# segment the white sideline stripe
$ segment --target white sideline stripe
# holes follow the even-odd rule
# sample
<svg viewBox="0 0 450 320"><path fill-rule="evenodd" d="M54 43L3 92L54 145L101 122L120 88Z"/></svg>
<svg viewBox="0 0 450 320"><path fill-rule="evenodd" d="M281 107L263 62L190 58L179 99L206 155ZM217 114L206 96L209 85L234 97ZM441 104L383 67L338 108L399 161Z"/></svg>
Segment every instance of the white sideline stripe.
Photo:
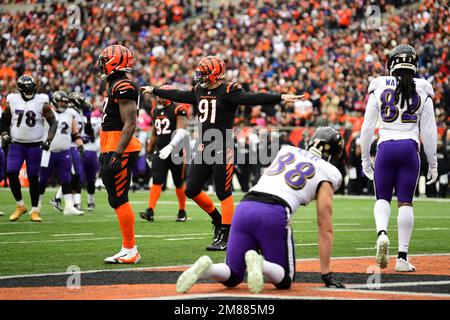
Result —
<svg viewBox="0 0 450 320"><path fill-rule="evenodd" d="M83 236L94 235L94 233L75 233L73 234L55 234L50 236L53 237L58 237L75 236Z"/></svg>
<svg viewBox="0 0 450 320"><path fill-rule="evenodd" d="M450 284L450 281L444 281L425 281L419 282L421 281L413 282L403 282L385 283L381 283L379 284L381 288L388 287L404 287L415 286L436 285L445 285ZM367 288L367 284L356 284L352 285L346 285L346 288L352 289Z"/></svg>
<svg viewBox="0 0 450 320"><path fill-rule="evenodd" d="M360 248L353 248L356 250L376 250L376 249L375 245L374 247ZM389 246L389 249L397 249L397 247L393 246Z"/></svg>
<svg viewBox="0 0 450 320"><path fill-rule="evenodd" d="M190 238L188 237L186 238L174 238L162 239L165 241L173 241L188 240L200 240L204 239L203 237L201 238L190 237Z"/></svg>
<svg viewBox="0 0 450 320"><path fill-rule="evenodd" d="M184 268L192 266L190 265L176 265L174 266L163 266L130 268L112 269L100 269L94 270L80 271L80 274L96 273L101 272L108 272L112 271L117 272L136 271L140 271L160 269L160 270L178 268ZM37 277L52 276L67 275L71 275L72 273L64 273L57 273L35 274L20 275L4 276L0 276L0 280L7 279L29 277ZM331 260L359 259L373 258L373 256L349 256L345 257L332 257ZM449 256L450 258L450 253L434 253L432 254L409 254L410 257L431 256ZM300 259L296 259L296 262L309 261L319 261L319 258L304 258ZM333 290L340 290L338 289L333 289L327 288Z"/></svg>
<svg viewBox="0 0 450 320"><path fill-rule="evenodd" d="M142 298L132 299L123 299L126 300L179 300L200 299L221 298L225 297L228 298L257 299L261 299L266 298L276 300L347 300L350 298L328 297L299 296L281 295L280 296L265 294L228 294L230 293L222 294L215 293L213 294L186 294L173 296L155 297ZM351 300L373 300L371 299L357 298L353 299Z"/></svg>
<svg viewBox="0 0 450 320"><path fill-rule="evenodd" d="M41 232L6 232L4 233L0 233L0 235L11 235L26 234L37 234Z"/></svg>
<svg viewBox="0 0 450 320"><path fill-rule="evenodd" d="M428 293L424 293L405 291L395 291L383 290L379 290L373 289L375 290L366 289L368 290L352 289L346 289L348 288L342 289L321 288L316 290L321 290L325 289L342 292L364 293L379 294L385 294L396 295L403 296L401 295L412 296L432 297L445 298L450 298L450 294L444 294Z"/></svg>

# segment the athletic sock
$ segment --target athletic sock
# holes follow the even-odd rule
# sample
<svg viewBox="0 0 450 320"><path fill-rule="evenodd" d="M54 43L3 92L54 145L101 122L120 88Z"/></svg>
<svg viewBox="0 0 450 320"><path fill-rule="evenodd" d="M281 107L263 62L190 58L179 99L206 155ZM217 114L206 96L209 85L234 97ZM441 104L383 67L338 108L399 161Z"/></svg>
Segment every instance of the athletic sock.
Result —
<svg viewBox="0 0 450 320"><path fill-rule="evenodd" d="M88 194L88 203L90 204L95 202L94 194Z"/></svg>
<svg viewBox="0 0 450 320"><path fill-rule="evenodd" d="M388 233L384 230L380 230L377 234L378 238L383 232L386 236L387 234Z"/></svg>
<svg viewBox="0 0 450 320"><path fill-rule="evenodd" d="M212 221L215 226L220 226L222 223L222 217L218 210L215 208L214 207L214 211L210 213L209 214L210 218L211 216Z"/></svg>
<svg viewBox="0 0 450 320"><path fill-rule="evenodd" d="M73 207L73 198L71 193L68 193L63 195L65 203L65 207Z"/></svg>
<svg viewBox="0 0 450 320"><path fill-rule="evenodd" d="M405 252L398 252L398 254L397 258L401 258L405 260L407 260L407 253Z"/></svg>
<svg viewBox="0 0 450 320"><path fill-rule="evenodd" d="M63 195L62 188L63 187L58 188L58 190L55 196L56 199L62 199Z"/></svg>
<svg viewBox="0 0 450 320"><path fill-rule="evenodd" d="M78 205L79 204L81 204L81 195L80 193L76 193L73 195L74 203Z"/></svg>
<svg viewBox="0 0 450 320"><path fill-rule="evenodd" d="M130 249L134 247L136 243L135 241L134 226L134 214L131 206L129 202L128 202L115 209L118 218L121 231L122 235L122 246L125 248Z"/></svg>
<svg viewBox="0 0 450 320"><path fill-rule="evenodd" d="M413 228L414 222L413 206L402 206L398 208L397 226L398 224L398 251L407 253Z"/></svg>
<svg viewBox="0 0 450 320"><path fill-rule="evenodd" d="M234 205L233 196L230 195L230 196L225 199L221 201L222 221L223 226L224 225L229 225L231 224L234 211Z"/></svg>
<svg viewBox="0 0 450 320"><path fill-rule="evenodd" d="M32 211L40 212L38 211L40 211L38 207L32 207Z"/></svg>
<svg viewBox="0 0 450 320"><path fill-rule="evenodd" d="M177 188L176 189L176 193L179 205L179 209L181 210L185 210L186 199L185 190L185 185L181 186L183 187Z"/></svg>
<svg viewBox="0 0 450 320"><path fill-rule="evenodd" d="M374 209L374 215L376 226L377 233L381 231L386 231L388 230L388 226L391 208L389 202L385 200L381 199L380 199L375 202Z"/></svg>
<svg viewBox="0 0 450 320"><path fill-rule="evenodd" d="M154 209L162 191L162 185L160 184L153 184L149 193L148 206L148 208L150 208Z"/></svg>
<svg viewBox="0 0 450 320"><path fill-rule="evenodd" d="M23 200L18 200L20 201L16 201L16 205L19 206L24 206L25 204Z"/></svg>
<svg viewBox="0 0 450 320"><path fill-rule="evenodd" d="M201 279L211 279L211 278L218 282L223 282L227 281L230 277L231 273L230 267L227 264L223 263L216 263L218 264L213 264L204 272L200 278Z"/></svg>
<svg viewBox="0 0 450 320"><path fill-rule="evenodd" d="M284 268L277 264L264 260L263 261L263 273L269 283L278 284L284 279L285 275L285 271Z"/></svg>
<svg viewBox="0 0 450 320"><path fill-rule="evenodd" d="M202 191L196 196L192 198L193 201L197 203L198 206L211 216L211 214L213 214L216 209L216 208L211 199L206 193Z"/></svg>

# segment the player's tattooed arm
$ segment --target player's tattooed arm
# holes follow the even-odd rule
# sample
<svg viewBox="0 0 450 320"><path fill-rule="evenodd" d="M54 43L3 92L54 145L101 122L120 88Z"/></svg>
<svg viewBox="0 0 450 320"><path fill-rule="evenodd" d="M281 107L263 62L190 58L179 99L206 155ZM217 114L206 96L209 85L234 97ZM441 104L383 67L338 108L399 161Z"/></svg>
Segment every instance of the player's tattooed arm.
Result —
<svg viewBox="0 0 450 320"><path fill-rule="evenodd" d="M124 125L122 129L121 138L119 143L114 152L120 154L124 152L134 135L137 123L136 124L137 112L137 106L135 101L128 99L118 99L120 114L121 119Z"/></svg>
<svg viewBox="0 0 450 320"><path fill-rule="evenodd" d="M193 104L196 102L194 91L190 90L175 90L169 89L171 90L155 88L150 86L146 86L141 88L142 89L144 94L152 94L159 97L172 101L180 103L184 103Z"/></svg>
<svg viewBox="0 0 450 320"><path fill-rule="evenodd" d="M48 103L45 103L43 109L43 115L45 119L46 119L48 123L50 128L49 129L47 141L52 141L56 133L57 127L57 121L54 114L53 110L50 107Z"/></svg>

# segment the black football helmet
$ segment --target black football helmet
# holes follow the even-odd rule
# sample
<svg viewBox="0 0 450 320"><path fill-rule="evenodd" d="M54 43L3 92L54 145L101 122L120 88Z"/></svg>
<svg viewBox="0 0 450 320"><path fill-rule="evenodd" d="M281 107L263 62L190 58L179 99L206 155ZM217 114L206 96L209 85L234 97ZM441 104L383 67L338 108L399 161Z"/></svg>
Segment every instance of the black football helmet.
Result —
<svg viewBox="0 0 450 320"><path fill-rule="evenodd" d="M397 46L390 52L387 64L387 68L391 76L395 70L402 69L407 69L411 70L416 74L418 67L418 61L419 57L416 51L412 46L404 44Z"/></svg>
<svg viewBox="0 0 450 320"><path fill-rule="evenodd" d="M78 92L72 92L68 94L69 106L73 108L80 113L84 112L83 111L83 110L87 104L85 98L85 97L82 93Z"/></svg>
<svg viewBox="0 0 450 320"><path fill-rule="evenodd" d="M52 96L50 101L53 106L58 113L62 113L63 112L67 109L68 103L69 102L67 93L64 91L60 90L55 92L54 92Z"/></svg>
<svg viewBox="0 0 450 320"><path fill-rule="evenodd" d="M335 163L341 156L343 152L344 146L344 141L339 132L334 129L330 127L318 127L311 138L308 145L307 150L314 154L331 163Z"/></svg>
<svg viewBox="0 0 450 320"><path fill-rule="evenodd" d="M33 77L29 75L23 75L18 78L16 85L23 99L27 101L33 99L36 92L36 83Z"/></svg>

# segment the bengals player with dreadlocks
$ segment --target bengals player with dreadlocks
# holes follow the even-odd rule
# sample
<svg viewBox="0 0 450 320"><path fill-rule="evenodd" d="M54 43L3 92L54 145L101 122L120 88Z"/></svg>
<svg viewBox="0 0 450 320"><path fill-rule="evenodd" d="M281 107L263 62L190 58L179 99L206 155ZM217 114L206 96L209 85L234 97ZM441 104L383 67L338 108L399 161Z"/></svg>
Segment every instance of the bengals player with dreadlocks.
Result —
<svg viewBox="0 0 450 320"><path fill-rule="evenodd" d="M225 142L228 130L233 128L235 114L239 105L257 105L277 103L281 101L292 102L303 97L298 95L258 93L247 93L239 83L224 81L226 67L224 62L219 56L208 56L201 59L195 69L195 79L196 85L189 91L175 90L168 90L149 86L143 87L145 93L152 94L175 102L193 104L200 123L200 148L196 157L203 159L203 151L209 144L214 143L215 155L222 154L222 159L211 164L195 161L190 166L187 178L187 183L185 192L187 197L194 200L200 207L210 215L214 228L215 237L212 245L208 246L206 250L219 251L226 250L228 237L234 210L234 205L231 187L234 156L232 147L227 149L225 143L220 145L206 138L206 132L210 129L219 130ZM216 188L216 194L221 203L222 216L218 211L212 201L202 189L203 185L212 174Z"/></svg>
<svg viewBox="0 0 450 320"><path fill-rule="evenodd" d="M133 56L129 49L120 45L111 45L104 49L98 59L97 67L99 71L99 77L107 82L107 97L104 102L102 124L100 136L100 143L101 151L100 160L101 166L100 175L107 191L109 204L116 211L122 235L122 248L119 253L104 260L107 264L116 264L120 263L131 264L139 262L140 258L136 245L134 231L134 215L128 199L128 195L131 179L131 173L141 148L141 144L134 134L138 109L139 87L128 77L127 73L131 72L133 64Z"/></svg>

